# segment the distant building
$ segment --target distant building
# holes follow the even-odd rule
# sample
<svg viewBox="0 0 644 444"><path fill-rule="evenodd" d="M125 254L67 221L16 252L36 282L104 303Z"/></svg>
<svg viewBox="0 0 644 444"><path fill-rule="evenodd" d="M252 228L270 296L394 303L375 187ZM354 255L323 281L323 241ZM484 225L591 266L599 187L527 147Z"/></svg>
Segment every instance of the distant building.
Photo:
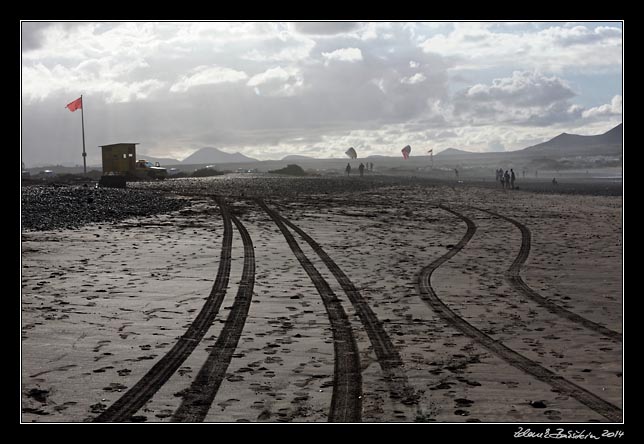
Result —
<svg viewBox="0 0 644 444"><path fill-rule="evenodd" d="M103 174L114 173L119 173L123 174L135 170L136 160L136 150L135 146L139 143L119 143L100 146L102 149L102 158Z"/></svg>

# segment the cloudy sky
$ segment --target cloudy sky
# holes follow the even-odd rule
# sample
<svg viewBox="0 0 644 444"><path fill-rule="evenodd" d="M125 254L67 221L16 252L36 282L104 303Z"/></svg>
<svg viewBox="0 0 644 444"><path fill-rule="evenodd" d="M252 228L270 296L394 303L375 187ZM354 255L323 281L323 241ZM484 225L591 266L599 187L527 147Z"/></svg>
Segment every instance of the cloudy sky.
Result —
<svg viewBox="0 0 644 444"><path fill-rule="evenodd" d="M184 158L201 147L210 146L264 160L297 154L319 157L343 157L347 147L355 147L360 157L376 154L398 156L402 147L410 143L413 155L454 147L472 151L516 150L548 139L560 133L599 134L622 122L623 35L621 22L294 22L21 22L22 157L27 166L43 164L82 164L81 111L69 112L64 105L83 95L88 164L100 164L99 145L121 142L139 142L138 151L158 157Z"/></svg>

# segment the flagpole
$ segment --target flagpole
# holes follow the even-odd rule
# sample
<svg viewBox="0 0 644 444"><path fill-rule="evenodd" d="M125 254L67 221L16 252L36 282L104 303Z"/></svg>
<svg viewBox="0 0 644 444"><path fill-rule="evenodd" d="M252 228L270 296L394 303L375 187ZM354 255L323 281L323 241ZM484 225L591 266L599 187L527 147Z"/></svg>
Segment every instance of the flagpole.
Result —
<svg viewBox="0 0 644 444"><path fill-rule="evenodd" d="M84 104L82 98L83 97L81 94L81 107L82 125L82 129L83 149L83 154L82 152L83 160L84 174L86 174L86 156L85 145L84 124Z"/></svg>

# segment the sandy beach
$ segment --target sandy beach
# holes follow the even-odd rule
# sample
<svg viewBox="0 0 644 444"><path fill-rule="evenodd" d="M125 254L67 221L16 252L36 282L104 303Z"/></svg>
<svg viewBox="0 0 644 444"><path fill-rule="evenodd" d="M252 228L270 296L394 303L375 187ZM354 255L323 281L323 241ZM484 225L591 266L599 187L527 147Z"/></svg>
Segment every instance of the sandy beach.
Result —
<svg viewBox="0 0 644 444"><path fill-rule="evenodd" d="M622 196L521 191L454 183L383 177L294 178L234 176L131 184L131 190L145 190L188 202L182 209L101 222L90 222L74 228L23 229L21 265L21 418L23 422L408 422L613 423L623 421L623 291Z"/></svg>

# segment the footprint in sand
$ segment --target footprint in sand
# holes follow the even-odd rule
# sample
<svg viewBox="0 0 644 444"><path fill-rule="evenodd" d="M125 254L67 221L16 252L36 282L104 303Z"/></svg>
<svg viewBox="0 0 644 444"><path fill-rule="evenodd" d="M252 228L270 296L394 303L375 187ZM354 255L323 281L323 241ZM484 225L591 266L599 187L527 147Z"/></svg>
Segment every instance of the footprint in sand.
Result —
<svg viewBox="0 0 644 444"><path fill-rule="evenodd" d="M470 407L475 402L464 398L459 398L454 400L456 403L457 407Z"/></svg>
<svg viewBox="0 0 644 444"><path fill-rule="evenodd" d="M106 410L107 406L108 405L99 402L90 406L90 412L98 414L101 413Z"/></svg>
<svg viewBox="0 0 644 444"><path fill-rule="evenodd" d="M221 411L223 411L229 406L236 402L240 402L240 400L238 399L233 399L235 398L231 399L228 399L228 400L217 403L221 408Z"/></svg>
<svg viewBox="0 0 644 444"><path fill-rule="evenodd" d="M181 367L178 371L179 375L182 376L183 376L188 373L192 373L192 368L188 367Z"/></svg>
<svg viewBox="0 0 644 444"><path fill-rule="evenodd" d="M543 412L549 420L555 421L560 420L562 419L561 414L562 413L556 410L547 410Z"/></svg>
<svg viewBox="0 0 644 444"><path fill-rule="evenodd" d="M69 401L67 402L66 402L61 405L55 406L54 409L57 412L61 412L72 406L77 404L78 403L73 401Z"/></svg>
<svg viewBox="0 0 644 444"><path fill-rule="evenodd" d="M436 390L446 390L451 389L453 384L447 383L448 382L442 382L428 389L433 391Z"/></svg>
<svg viewBox="0 0 644 444"><path fill-rule="evenodd" d="M252 405L251 404L251 408L256 409L264 409L265 405L264 401L254 401Z"/></svg>
<svg viewBox="0 0 644 444"><path fill-rule="evenodd" d="M29 390L26 394L28 397L33 399L43 404L46 404L48 395L50 394L49 390L43 390L38 388L34 388Z"/></svg>
<svg viewBox="0 0 644 444"><path fill-rule="evenodd" d="M110 383L110 385L106 387L103 388L104 391L113 392L120 392L123 390L127 389L127 386L124 385L119 383Z"/></svg>
<svg viewBox="0 0 644 444"><path fill-rule="evenodd" d="M155 414L155 416L161 419L169 417L171 417L173 413L173 410L167 409L165 409Z"/></svg>
<svg viewBox="0 0 644 444"><path fill-rule="evenodd" d="M41 409L25 407L22 410L23 413L27 413L39 415L47 415L51 414Z"/></svg>
<svg viewBox="0 0 644 444"><path fill-rule="evenodd" d="M257 420L260 421L265 421L270 419L272 415L272 413L268 410L264 410L258 415Z"/></svg>

